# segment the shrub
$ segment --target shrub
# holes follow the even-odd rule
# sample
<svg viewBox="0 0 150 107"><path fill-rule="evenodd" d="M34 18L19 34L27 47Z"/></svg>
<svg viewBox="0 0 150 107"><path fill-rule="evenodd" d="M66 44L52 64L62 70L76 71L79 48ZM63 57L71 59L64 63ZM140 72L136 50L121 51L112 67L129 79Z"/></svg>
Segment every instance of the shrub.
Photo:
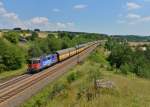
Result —
<svg viewBox="0 0 150 107"><path fill-rule="evenodd" d="M64 83L59 83L59 82L55 84L54 84L52 88L52 92L50 93L49 98L52 99L58 94L62 91L67 87Z"/></svg>
<svg viewBox="0 0 150 107"><path fill-rule="evenodd" d="M12 43L17 44L19 41L19 34L16 32L8 32L4 34L4 37L9 41Z"/></svg>
<svg viewBox="0 0 150 107"><path fill-rule="evenodd" d="M61 39L53 37L49 38L47 38L48 42L48 46L51 51L52 52L56 52L56 51L61 49L62 48L62 44Z"/></svg>
<svg viewBox="0 0 150 107"><path fill-rule="evenodd" d="M1 64L0 69L3 70L15 70L21 68L23 64L25 61L25 55L23 51L18 47L10 43L3 40L0 40L0 55L1 57L0 66Z"/></svg>
<svg viewBox="0 0 150 107"><path fill-rule="evenodd" d="M123 74L128 74L128 72L131 72L131 67L127 64L123 64L125 65L121 65L120 69Z"/></svg>
<svg viewBox="0 0 150 107"><path fill-rule="evenodd" d="M53 87L53 91L57 93L58 93L64 89L65 89L65 84L57 82L59 83L57 85L56 83Z"/></svg>
<svg viewBox="0 0 150 107"><path fill-rule="evenodd" d="M111 44L111 52L108 58L108 62L109 61L111 66L115 67L121 70L122 73L127 74L129 73L127 72L131 72L134 73L139 76L142 77L149 78L150 76L150 67L149 62L150 64L149 53L150 52L149 48L144 52L138 49L138 48L133 51L126 43L127 42L123 42L119 41L120 42L115 41L114 41L112 46Z"/></svg>
<svg viewBox="0 0 150 107"><path fill-rule="evenodd" d="M70 83L76 80L77 78L77 76L75 72L73 72L67 76L67 80L69 84Z"/></svg>
<svg viewBox="0 0 150 107"><path fill-rule="evenodd" d="M48 33L48 38L55 38L55 35L50 33L49 35Z"/></svg>
<svg viewBox="0 0 150 107"><path fill-rule="evenodd" d="M91 65L89 68L88 75L88 79L89 81L93 81L94 79L94 83L97 79L100 79L101 75L101 73L99 69L99 66L98 65L92 66L92 62ZM93 64L95 64L94 62Z"/></svg>
<svg viewBox="0 0 150 107"><path fill-rule="evenodd" d="M38 38L38 33L34 32L33 31L30 39L30 40L34 41L35 40Z"/></svg>
<svg viewBox="0 0 150 107"><path fill-rule="evenodd" d="M148 78L150 78L150 67L149 69L150 65L150 64L144 64L143 66L139 66L138 68L138 72L136 74L141 77Z"/></svg>
<svg viewBox="0 0 150 107"><path fill-rule="evenodd" d="M6 70L7 68L4 64L0 64L0 73Z"/></svg>

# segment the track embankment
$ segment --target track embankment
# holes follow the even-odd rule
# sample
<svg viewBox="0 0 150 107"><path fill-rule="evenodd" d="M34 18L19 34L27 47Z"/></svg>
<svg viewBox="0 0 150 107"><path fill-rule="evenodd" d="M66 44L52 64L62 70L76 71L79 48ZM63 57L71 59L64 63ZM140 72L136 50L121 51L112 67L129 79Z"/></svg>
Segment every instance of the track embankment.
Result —
<svg viewBox="0 0 150 107"><path fill-rule="evenodd" d="M96 44L82 52L78 55L76 55L68 59L53 66L49 68L42 72L38 73L34 75L23 76L19 78L19 77L11 81L7 82L3 84L0 84L0 107L14 107L18 106L24 102L26 100L35 94L45 86L65 73L71 68L77 64L79 62L77 61L82 61L96 48L98 44Z"/></svg>

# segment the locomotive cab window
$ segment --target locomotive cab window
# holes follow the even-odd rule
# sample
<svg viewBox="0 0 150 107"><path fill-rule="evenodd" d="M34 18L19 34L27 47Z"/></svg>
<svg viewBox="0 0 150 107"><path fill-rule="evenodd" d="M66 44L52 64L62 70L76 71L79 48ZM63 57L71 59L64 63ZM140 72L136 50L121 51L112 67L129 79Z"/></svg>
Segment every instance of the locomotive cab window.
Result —
<svg viewBox="0 0 150 107"><path fill-rule="evenodd" d="M35 64L40 63L40 60L28 60L28 64Z"/></svg>
<svg viewBox="0 0 150 107"><path fill-rule="evenodd" d="M33 60L33 62L31 63L35 64L40 63L40 60Z"/></svg>

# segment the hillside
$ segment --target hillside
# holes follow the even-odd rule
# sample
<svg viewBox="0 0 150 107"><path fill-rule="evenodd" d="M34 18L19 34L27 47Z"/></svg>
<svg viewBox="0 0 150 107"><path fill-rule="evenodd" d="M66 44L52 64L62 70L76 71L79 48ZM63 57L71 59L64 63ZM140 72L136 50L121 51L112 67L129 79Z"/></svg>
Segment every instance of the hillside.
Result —
<svg viewBox="0 0 150 107"><path fill-rule="evenodd" d="M150 36L146 36L132 35L115 35L111 36L117 39L124 39L131 42L149 42L150 40Z"/></svg>
<svg viewBox="0 0 150 107"><path fill-rule="evenodd" d="M39 93L31 98L26 103L21 106L24 107L32 107L30 106L39 107L127 107L149 107L150 105L150 80L143 79L136 76L134 74L124 75L116 72L116 70L113 71L106 60L106 58L108 54L104 50L104 49L99 47L86 61L81 64L77 66L58 80L55 81L51 84L50 84ZM114 83L114 87L110 89L104 88L96 90L95 90L94 86L93 77L97 79L101 79L108 80Z"/></svg>

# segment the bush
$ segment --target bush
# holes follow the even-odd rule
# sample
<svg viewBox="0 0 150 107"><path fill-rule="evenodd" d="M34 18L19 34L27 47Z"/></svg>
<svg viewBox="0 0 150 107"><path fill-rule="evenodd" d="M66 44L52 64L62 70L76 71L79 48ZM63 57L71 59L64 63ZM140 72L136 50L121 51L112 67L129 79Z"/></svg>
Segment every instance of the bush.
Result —
<svg viewBox="0 0 150 107"><path fill-rule="evenodd" d="M0 73L6 70L7 68L4 64L0 64Z"/></svg>
<svg viewBox="0 0 150 107"><path fill-rule="evenodd" d="M97 79L100 79L101 75L101 73L99 69L99 66L97 65L92 66L92 64L97 64L95 63L90 63L91 66L89 68L88 75L88 79L89 81L93 81L94 79L94 83Z"/></svg>
<svg viewBox="0 0 150 107"><path fill-rule="evenodd" d="M55 38L55 35L50 33L49 35L48 33L48 38Z"/></svg>
<svg viewBox="0 0 150 107"><path fill-rule="evenodd" d="M1 59L0 64L1 65L0 68L2 70L15 70L21 68L23 64L25 61L25 55L23 51L18 47L10 43L3 40L0 40L0 55Z"/></svg>
<svg viewBox="0 0 150 107"><path fill-rule="evenodd" d="M53 51L53 53L56 52L57 50L61 50L62 48L62 43L61 39L53 37L49 38L47 38L48 42L48 46L52 53Z"/></svg>
<svg viewBox="0 0 150 107"><path fill-rule="evenodd" d="M29 56L29 58L36 57L38 57L42 55L43 53L39 46L37 45L39 44L35 44L32 46L31 47L28 52Z"/></svg>
<svg viewBox="0 0 150 107"><path fill-rule="evenodd" d="M19 34L16 32L8 32L4 34L4 37L9 41L12 43L17 44L19 41Z"/></svg>
<svg viewBox="0 0 150 107"><path fill-rule="evenodd" d="M150 78L150 67L149 69L150 65L150 64L145 64L142 66L140 66L139 65L138 70L136 74L141 77L148 78Z"/></svg>
<svg viewBox="0 0 150 107"><path fill-rule="evenodd" d="M50 93L50 98L53 99L53 97L54 97L62 91L67 87L64 83L59 83L59 82L55 84L54 83L52 90L51 95Z"/></svg>
<svg viewBox="0 0 150 107"><path fill-rule="evenodd" d="M63 37L62 40L63 40L62 43L62 49L64 49L68 48L72 46L71 43L71 41L69 37Z"/></svg>
<svg viewBox="0 0 150 107"><path fill-rule="evenodd" d="M94 62L101 63L100 61L101 59L99 58L101 58L97 52L94 53L90 56L90 60Z"/></svg>
<svg viewBox="0 0 150 107"><path fill-rule="evenodd" d="M108 62L106 60L104 55L102 54L101 54L100 50L97 49L96 52L95 52L90 56L90 60L94 62L99 63L103 65L107 64Z"/></svg>
<svg viewBox="0 0 150 107"><path fill-rule="evenodd" d="M68 83L71 83L77 79L77 76L75 72L72 72L71 74L67 76L67 79Z"/></svg>
<svg viewBox="0 0 150 107"><path fill-rule="evenodd" d="M61 50L62 46L61 41L61 39L53 37L54 36L51 36L43 39L39 38L35 39L32 43L32 45L29 50L29 56L32 57L38 57L45 54L54 53L58 50Z"/></svg>
<svg viewBox="0 0 150 107"><path fill-rule="evenodd" d="M34 41L35 40L38 38L38 34L36 32L32 32L32 34L30 40Z"/></svg>
<svg viewBox="0 0 150 107"><path fill-rule="evenodd" d="M121 65L120 69L123 74L128 74L128 72L131 72L131 67L127 64L123 64L125 65Z"/></svg>
<svg viewBox="0 0 150 107"><path fill-rule="evenodd" d="M127 72L130 72L134 73L139 76L142 77L149 78L150 76L150 67L149 62L150 64L149 54L150 50L148 49L144 52L138 49L138 48L133 51L131 49L125 42L119 42L115 43L112 43L115 45L112 45L111 49L111 53L109 57L108 56L108 60L112 66L117 68L120 69L122 73L127 74L129 73Z"/></svg>

